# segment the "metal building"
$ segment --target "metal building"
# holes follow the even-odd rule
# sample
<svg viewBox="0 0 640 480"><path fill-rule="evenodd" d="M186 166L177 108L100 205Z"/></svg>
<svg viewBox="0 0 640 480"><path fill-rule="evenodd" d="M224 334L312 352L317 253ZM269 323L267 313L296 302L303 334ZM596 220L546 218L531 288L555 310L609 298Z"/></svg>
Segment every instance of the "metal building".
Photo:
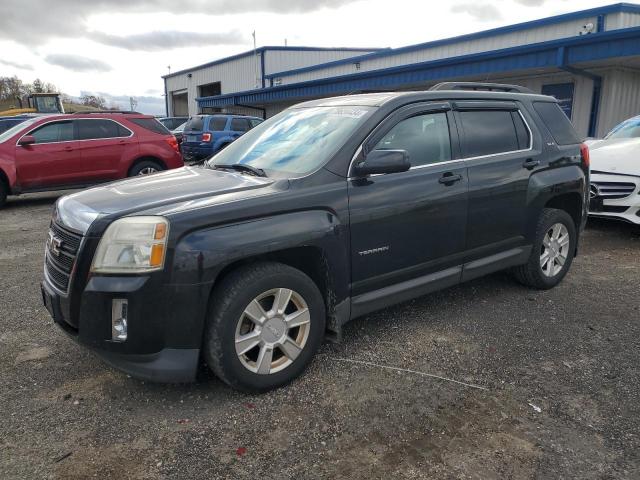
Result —
<svg viewBox="0 0 640 480"><path fill-rule="evenodd" d="M232 94L251 89L261 89L266 87L268 75L278 72L331 62L376 51L379 49L346 48L284 47L273 46L260 48L194 67L172 73L163 77L165 84L165 94L168 116L192 115L210 110L215 112L220 109L203 106L198 107L197 98ZM247 109L236 103L235 108L225 104L225 110L240 113L244 110L253 115L265 112L261 110Z"/></svg>
<svg viewBox="0 0 640 480"><path fill-rule="evenodd" d="M601 136L622 120L640 113L640 5L619 3L470 34L406 47L365 52L330 50L330 55L342 54L343 58L320 62L317 56L305 62L307 51L295 52L296 66L283 60L268 64L256 82L250 72L225 77L233 87L210 94L191 86L197 107L189 108L189 112L214 110L221 111L250 107L270 116L291 105L307 99L369 91L425 89L436 83L447 80L504 82L526 86L537 92L556 96L582 136ZM178 88L187 89L188 81L185 76L204 78L205 66L173 74L165 78L169 102ZM233 57L214 63L221 65L235 61Z"/></svg>

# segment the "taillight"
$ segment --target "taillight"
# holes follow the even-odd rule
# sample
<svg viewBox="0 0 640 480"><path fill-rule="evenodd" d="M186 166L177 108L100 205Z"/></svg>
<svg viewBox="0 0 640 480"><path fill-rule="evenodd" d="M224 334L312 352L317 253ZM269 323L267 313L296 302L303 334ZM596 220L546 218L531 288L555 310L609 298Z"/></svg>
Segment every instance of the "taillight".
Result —
<svg viewBox="0 0 640 480"><path fill-rule="evenodd" d="M586 144L582 143L580 147L581 156L583 164L588 168L590 165L590 155L588 146Z"/></svg>
<svg viewBox="0 0 640 480"><path fill-rule="evenodd" d="M202 141L205 142L210 142L212 137L211 134L212 133L203 133L202 136Z"/></svg>
<svg viewBox="0 0 640 480"><path fill-rule="evenodd" d="M178 153L179 153L179 147L177 139L172 135L165 137L165 141Z"/></svg>

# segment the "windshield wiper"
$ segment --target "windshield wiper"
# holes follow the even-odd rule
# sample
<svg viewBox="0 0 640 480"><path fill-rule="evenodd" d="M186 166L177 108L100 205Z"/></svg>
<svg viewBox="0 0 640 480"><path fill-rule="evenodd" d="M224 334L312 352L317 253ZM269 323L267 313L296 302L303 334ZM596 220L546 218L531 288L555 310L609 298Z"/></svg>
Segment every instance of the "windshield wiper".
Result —
<svg viewBox="0 0 640 480"><path fill-rule="evenodd" d="M230 169L242 172L246 172L259 177L267 177L267 176L263 169L262 169L246 164L235 163L237 164L214 164L213 167L223 169Z"/></svg>

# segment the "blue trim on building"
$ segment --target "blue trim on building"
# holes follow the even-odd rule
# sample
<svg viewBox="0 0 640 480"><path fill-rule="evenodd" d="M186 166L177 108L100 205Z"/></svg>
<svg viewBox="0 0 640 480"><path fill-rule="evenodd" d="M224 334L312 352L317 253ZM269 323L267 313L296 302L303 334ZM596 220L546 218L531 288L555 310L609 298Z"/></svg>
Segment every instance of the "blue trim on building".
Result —
<svg viewBox="0 0 640 480"><path fill-rule="evenodd" d="M559 64L569 66L575 63L640 54L640 26L599 33L501 49L430 61L302 82L293 84L210 97L204 97L195 99L201 107L221 107L238 104L262 104L294 99L335 95L364 90L390 89L445 79L485 75L504 72L515 72L529 69L544 68L558 68Z"/></svg>
<svg viewBox="0 0 640 480"><path fill-rule="evenodd" d="M338 51L345 52L357 51L359 52L368 50L374 52L382 50L386 50L389 48L363 48L341 47L334 48L326 47L285 46L265 46L255 49L259 54L269 50L274 51ZM196 70L213 66L228 62L234 60L254 55L254 49L241 53L185 69L181 70L162 76L161 78L165 79L192 72Z"/></svg>
<svg viewBox="0 0 640 480"><path fill-rule="evenodd" d="M284 77L306 72L347 64L391 56L435 47L484 38L556 24L587 17L598 16L598 32L604 31L604 15L624 12L633 13L640 13L640 5L625 3L619 3L607 6L599 7L535 20L464 35L393 49L385 49L381 51L306 67L284 71L266 75L267 79L278 77ZM603 19L600 26L600 15Z"/></svg>

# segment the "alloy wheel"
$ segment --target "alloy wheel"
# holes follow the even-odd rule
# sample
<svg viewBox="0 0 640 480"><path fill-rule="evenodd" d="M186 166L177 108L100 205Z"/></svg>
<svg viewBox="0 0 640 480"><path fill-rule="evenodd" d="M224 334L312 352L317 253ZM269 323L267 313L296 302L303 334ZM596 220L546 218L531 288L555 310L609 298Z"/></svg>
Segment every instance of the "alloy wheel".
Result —
<svg viewBox="0 0 640 480"><path fill-rule="evenodd" d="M540 257L540 266L544 275L548 277L553 277L561 271L569 255L570 237L568 230L564 224L560 223L556 223L548 229L543 238Z"/></svg>
<svg viewBox="0 0 640 480"><path fill-rule="evenodd" d="M243 366L254 373L267 375L281 371L289 366L299 356L306 344L309 336L311 320L308 305L302 296L294 290L283 288L277 288L264 292L252 300L246 307L238 320L235 335L235 345L236 353Z"/></svg>

